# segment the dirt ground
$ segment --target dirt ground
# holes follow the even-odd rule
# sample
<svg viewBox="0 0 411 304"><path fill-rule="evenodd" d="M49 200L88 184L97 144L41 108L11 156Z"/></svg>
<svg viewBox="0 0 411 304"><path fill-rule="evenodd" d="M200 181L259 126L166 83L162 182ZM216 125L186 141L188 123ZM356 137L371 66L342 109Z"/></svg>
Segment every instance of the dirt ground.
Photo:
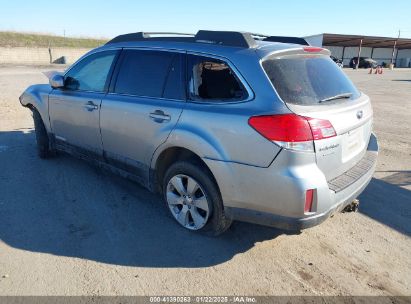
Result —
<svg viewBox="0 0 411 304"><path fill-rule="evenodd" d="M411 70L384 71L383 75L368 75L366 70L345 70L360 89L372 98L375 115L374 128L380 143L379 163L375 177L360 198L361 204L359 213L337 214L319 226L304 231L300 234L286 234L280 230L236 222L229 231L219 238L206 238L183 230L167 215L167 211L160 199L137 185L65 155L45 161L37 158L31 112L19 105L18 97L28 85L48 81L41 72L51 67L0 67L0 295L269 295L411 295Z"/></svg>

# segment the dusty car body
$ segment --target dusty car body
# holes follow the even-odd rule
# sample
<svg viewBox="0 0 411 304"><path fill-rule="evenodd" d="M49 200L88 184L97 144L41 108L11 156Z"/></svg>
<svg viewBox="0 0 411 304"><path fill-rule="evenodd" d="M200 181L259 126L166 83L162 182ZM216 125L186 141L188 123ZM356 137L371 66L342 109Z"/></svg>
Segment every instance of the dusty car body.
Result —
<svg viewBox="0 0 411 304"><path fill-rule="evenodd" d="M226 230L234 219L287 229L304 229L320 223L332 214L350 204L364 189L372 178L378 152L377 138L372 134L373 113L369 97L358 91L337 65L330 58L329 50L304 45L273 42L246 33L201 31L197 34L167 37L138 33L119 36L103 46L89 52L63 74L53 74L49 84L30 86L20 97L21 104L33 111L40 157L48 157L58 150L67 152L129 177L151 190L162 194L171 214L183 227L216 235Z"/></svg>

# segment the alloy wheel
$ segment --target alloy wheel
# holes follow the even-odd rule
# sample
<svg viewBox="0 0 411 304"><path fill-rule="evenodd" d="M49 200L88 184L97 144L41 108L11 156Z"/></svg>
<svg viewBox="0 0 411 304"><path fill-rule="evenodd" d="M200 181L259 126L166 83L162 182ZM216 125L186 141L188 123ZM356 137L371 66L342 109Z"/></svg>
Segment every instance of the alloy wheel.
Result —
<svg viewBox="0 0 411 304"><path fill-rule="evenodd" d="M191 230L199 230L206 224L210 213L208 201L204 191L199 183L191 177L183 174L179 174L172 177L167 184L166 197L167 203L170 210L174 217L182 226Z"/></svg>

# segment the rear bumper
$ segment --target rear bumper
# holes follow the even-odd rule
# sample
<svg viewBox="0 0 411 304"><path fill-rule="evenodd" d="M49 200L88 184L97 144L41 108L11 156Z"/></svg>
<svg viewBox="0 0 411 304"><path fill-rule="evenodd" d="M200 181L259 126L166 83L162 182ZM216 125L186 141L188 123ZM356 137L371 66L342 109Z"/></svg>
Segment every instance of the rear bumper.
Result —
<svg viewBox="0 0 411 304"><path fill-rule="evenodd" d="M329 206L325 208L319 208L321 211L309 215L305 215L298 217L286 216L261 210L231 206L225 206L226 214L236 220L254 223L289 230L299 230L308 228L319 224L336 212L340 211L358 197L370 182L374 173L376 167L378 151L378 145L376 137L372 133L366 154L355 166L332 181L318 181L318 189L322 188L318 205ZM286 203L293 204L293 202L284 202Z"/></svg>
<svg viewBox="0 0 411 304"><path fill-rule="evenodd" d="M349 204L356 198L357 198L366 187L372 178L372 173L366 180L363 185L345 199L329 209L325 212L304 218L296 218L286 217L265 212L263 212L247 209L232 207L227 207L226 211L229 216L235 220L257 224L261 225L274 227L286 230L300 230L309 228L320 224L336 212L340 211Z"/></svg>

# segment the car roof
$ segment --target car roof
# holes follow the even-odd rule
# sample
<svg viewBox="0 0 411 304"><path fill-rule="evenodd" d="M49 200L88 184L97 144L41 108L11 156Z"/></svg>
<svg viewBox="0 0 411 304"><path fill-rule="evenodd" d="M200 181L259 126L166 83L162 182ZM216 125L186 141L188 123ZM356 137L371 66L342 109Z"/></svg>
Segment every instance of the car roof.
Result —
<svg viewBox="0 0 411 304"><path fill-rule="evenodd" d="M212 55L224 57L228 58L239 55L256 55L261 58L263 58L272 53L278 51L303 48L303 45L285 43L261 41L255 41L255 47L247 48L228 46L224 46L216 44L193 42L171 41L135 41L119 42L107 44L93 50L92 52L95 52L105 50L123 48L143 48L173 50L184 52L202 53Z"/></svg>

